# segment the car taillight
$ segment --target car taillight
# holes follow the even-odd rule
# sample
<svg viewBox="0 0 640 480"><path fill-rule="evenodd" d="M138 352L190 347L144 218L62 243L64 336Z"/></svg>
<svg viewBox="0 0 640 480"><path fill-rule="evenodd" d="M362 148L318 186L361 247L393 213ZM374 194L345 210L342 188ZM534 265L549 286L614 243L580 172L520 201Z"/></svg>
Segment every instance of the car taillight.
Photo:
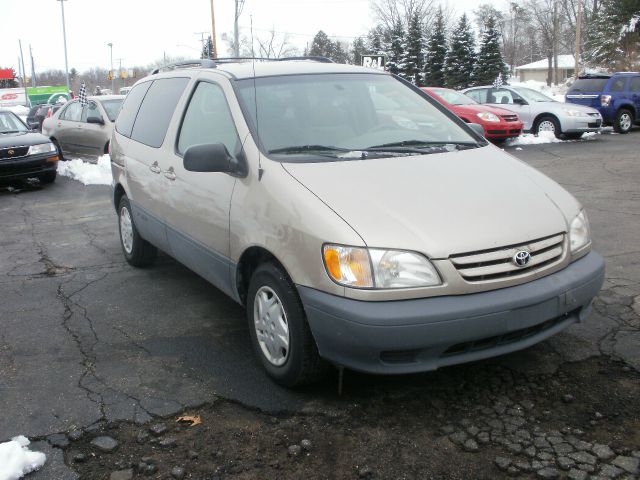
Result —
<svg viewBox="0 0 640 480"><path fill-rule="evenodd" d="M52 115L52 108L49 108L47 112L46 118L50 118Z"/></svg>
<svg viewBox="0 0 640 480"><path fill-rule="evenodd" d="M606 107L607 107L610 105L612 97L610 96L612 95L601 95L601 106Z"/></svg>

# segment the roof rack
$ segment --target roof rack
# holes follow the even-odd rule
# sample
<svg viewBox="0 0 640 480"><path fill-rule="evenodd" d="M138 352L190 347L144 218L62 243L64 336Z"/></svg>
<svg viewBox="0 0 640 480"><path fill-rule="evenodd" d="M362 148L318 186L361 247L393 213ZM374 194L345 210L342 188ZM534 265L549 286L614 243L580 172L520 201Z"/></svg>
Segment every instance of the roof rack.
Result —
<svg viewBox="0 0 640 480"><path fill-rule="evenodd" d="M151 74L156 74L163 70L169 70L181 67L189 67L212 68L216 68L217 65L215 61L210 59L196 59L192 60L187 60L173 63L161 66L154 69Z"/></svg>
<svg viewBox="0 0 640 480"><path fill-rule="evenodd" d="M154 69L151 73L152 75L164 70L169 70L184 67L216 68L218 64L233 63L247 61L287 61L308 60L323 63L335 63L334 61L326 57L320 56L293 56L291 57L274 58L256 57L218 57L214 59L198 59L181 61L161 66Z"/></svg>

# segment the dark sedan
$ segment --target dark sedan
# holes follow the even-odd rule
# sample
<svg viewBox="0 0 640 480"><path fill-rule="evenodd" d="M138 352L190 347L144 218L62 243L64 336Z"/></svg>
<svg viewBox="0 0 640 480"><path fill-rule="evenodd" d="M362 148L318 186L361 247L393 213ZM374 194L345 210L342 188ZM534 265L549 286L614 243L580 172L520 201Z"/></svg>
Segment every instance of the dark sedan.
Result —
<svg viewBox="0 0 640 480"><path fill-rule="evenodd" d="M41 183L51 183L55 181L57 164L59 157L58 151L54 144L44 135L32 132L22 120L12 112L0 110L0 183L31 178L38 178Z"/></svg>

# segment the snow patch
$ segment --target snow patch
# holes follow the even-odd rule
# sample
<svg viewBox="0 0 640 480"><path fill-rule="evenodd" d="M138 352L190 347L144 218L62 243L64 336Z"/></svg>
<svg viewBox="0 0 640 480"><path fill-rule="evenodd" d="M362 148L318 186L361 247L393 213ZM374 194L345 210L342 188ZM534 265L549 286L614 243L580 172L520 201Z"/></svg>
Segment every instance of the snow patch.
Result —
<svg viewBox="0 0 640 480"><path fill-rule="evenodd" d="M110 157L108 154L100 157L96 164L82 159L76 159L58 162L57 171L59 175L65 176L78 181L86 185L112 185L112 178Z"/></svg>
<svg viewBox="0 0 640 480"><path fill-rule="evenodd" d="M10 442L0 443L0 480L18 480L23 476L42 467L46 460L46 455L43 453L30 451L27 447L30 442L25 436L16 436Z"/></svg>
<svg viewBox="0 0 640 480"><path fill-rule="evenodd" d="M507 140L507 146L530 145L546 144L555 143L559 143L563 142L563 140L556 138L554 132L540 132L537 136L532 134L523 134L516 138Z"/></svg>

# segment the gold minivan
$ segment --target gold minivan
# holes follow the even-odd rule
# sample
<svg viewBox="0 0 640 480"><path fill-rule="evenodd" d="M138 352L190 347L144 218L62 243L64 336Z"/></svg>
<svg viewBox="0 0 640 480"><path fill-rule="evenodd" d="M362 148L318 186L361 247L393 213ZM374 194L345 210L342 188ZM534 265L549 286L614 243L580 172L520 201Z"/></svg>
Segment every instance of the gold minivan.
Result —
<svg viewBox="0 0 640 480"><path fill-rule="evenodd" d="M206 60L159 69L137 83L128 94L117 119L110 146L115 200L123 255L132 266L148 266L160 248L245 306L253 348L270 377L281 384L292 386L314 381L329 364L365 372L392 374L425 371L524 349L587 317L604 277L604 259L592 250L588 220L580 203L557 183L484 140L475 125L468 125L414 86L386 72L327 62L316 58L279 61Z"/></svg>

